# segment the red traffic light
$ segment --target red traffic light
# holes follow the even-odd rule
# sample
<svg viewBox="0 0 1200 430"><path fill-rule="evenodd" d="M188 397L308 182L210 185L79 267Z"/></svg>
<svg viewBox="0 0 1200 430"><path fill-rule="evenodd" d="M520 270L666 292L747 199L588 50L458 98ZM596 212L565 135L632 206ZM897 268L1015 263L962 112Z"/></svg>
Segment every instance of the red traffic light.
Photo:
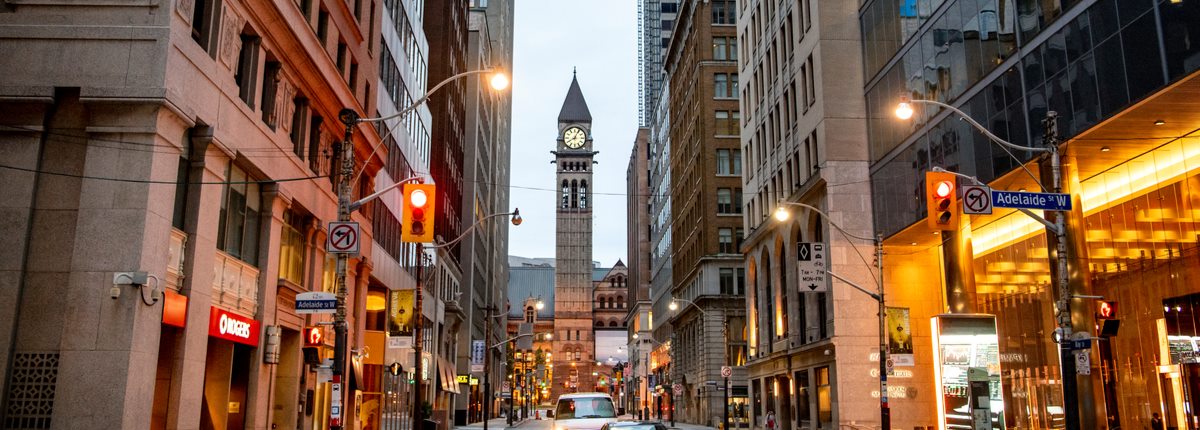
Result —
<svg viewBox="0 0 1200 430"><path fill-rule="evenodd" d="M935 187L935 191L936 197L943 198L950 196L954 189L954 184L949 181L939 181Z"/></svg>
<svg viewBox="0 0 1200 430"><path fill-rule="evenodd" d="M958 215L959 209L958 204L956 178L952 172L926 172L926 198L928 223L931 229L945 231L958 229Z"/></svg>

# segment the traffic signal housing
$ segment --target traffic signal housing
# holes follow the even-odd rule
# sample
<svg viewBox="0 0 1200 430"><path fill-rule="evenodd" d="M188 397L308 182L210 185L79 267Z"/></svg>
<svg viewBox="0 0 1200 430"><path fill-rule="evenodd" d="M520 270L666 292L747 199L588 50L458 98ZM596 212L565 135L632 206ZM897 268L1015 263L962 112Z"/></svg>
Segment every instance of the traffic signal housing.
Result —
<svg viewBox="0 0 1200 430"><path fill-rule="evenodd" d="M1113 301L1101 300L1097 301L1096 316L1098 329L1100 337L1109 337L1116 336L1118 332L1120 323L1117 302Z"/></svg>
<svg viewBox="0 0 1200 430"><path fill-rule="evenodd" d="M957 193L956 177L953 173L945 172L926 172L926 188L927 220L928 224L932 229L944 231L957 230L960 208Z"/></svg>
<svg viewBox="0 0 1200 430"><path fill-rule="evenodd" d="M434 220L436 196L436 184L405 184L403 188L402 238L402 242L417 243L427 243L433 241L434 231Z"/></svg>

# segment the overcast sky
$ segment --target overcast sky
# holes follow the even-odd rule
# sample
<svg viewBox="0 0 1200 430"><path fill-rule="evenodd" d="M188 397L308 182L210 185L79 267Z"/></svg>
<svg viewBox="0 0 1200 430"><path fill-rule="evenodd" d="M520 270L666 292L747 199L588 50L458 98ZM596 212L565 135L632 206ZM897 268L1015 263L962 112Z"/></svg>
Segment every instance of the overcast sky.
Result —
<svg viewBox="0 0 1200 430"><path fill-rule="evenodd" d="M573 67L577 68L579 83L593 118L594 149L599 151L594 179L593 259L606 267L626 258L626 170L637 128L637 19L636 0L515 0L512 136L511 205L520 208L524 224L510 228L510 254L526 257L555 257L555 168L551 162L557 131L557 117L571 80Z"/></svg>

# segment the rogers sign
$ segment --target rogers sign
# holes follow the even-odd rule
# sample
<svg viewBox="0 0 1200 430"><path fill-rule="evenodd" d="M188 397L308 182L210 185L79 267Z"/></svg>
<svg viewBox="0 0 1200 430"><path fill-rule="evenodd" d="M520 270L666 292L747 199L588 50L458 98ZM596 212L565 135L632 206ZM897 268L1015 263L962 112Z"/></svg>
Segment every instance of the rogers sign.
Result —
<svg viewBox="0 0 1200 430"><path fill-rule="evenodd" d="M259 339L259 323L255 320L222 310L216 307L211 307L209 327L209 335L215 337L240 343L252 346L257 346Z"/></svg>

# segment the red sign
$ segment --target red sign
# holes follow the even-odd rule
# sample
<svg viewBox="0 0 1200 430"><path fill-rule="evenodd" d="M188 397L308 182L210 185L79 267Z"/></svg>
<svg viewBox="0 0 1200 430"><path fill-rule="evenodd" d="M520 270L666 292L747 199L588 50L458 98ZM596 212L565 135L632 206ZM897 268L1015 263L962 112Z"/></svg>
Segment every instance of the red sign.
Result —
<svg viewBox="0 0 1200 430"><path fill-rule="evenodd" d="M222 310L216 307L211 307L209 327L209 335L215 337L240 343L252 346L257 346L259 341L259 322L255 320Z"/></svg>
<svg viewBox="0 0 1200 430"><path fill-rule="evenodd" d="M305 344L305 346L322 346L324 343L323 333L320 326L315 326L313 327L306 327L303 329Z"/></svg>
<svg viewBox="0 0 1200 430"><path fill-rule="evenodd" d="M163 324L179 327L185 327L188 301L188 297L179 294L168 289L164 291L164 303L162 320Z"/></svg>
<svg viewBox="0 0 1200 430"><path fill-rule="evenodd" d="M1097 314L1098 318L1103 319L1117 319L1117 302L1105 301L1099 301L1098 304Z"/></svg>

